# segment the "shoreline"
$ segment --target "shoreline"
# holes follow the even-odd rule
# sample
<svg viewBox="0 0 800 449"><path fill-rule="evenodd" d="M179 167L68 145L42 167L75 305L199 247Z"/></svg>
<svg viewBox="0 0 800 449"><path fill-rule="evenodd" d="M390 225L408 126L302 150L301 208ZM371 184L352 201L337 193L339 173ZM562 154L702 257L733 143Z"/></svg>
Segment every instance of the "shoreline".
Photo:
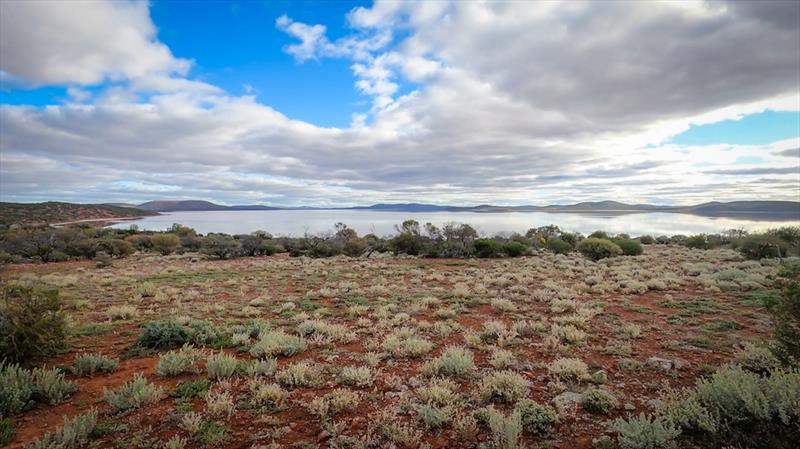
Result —
<svg viewBox="0 0 800 449"><path fill-rule="evenodd" d="M151 215L145 216L117 217L98 218L75 220L70 221L55 223L43 223L50 226L57 227L61 227L70 225L74 224L89 223L96 223L101 224L101 227L110 225L122 222L129 221L139 220Z"/></svg>

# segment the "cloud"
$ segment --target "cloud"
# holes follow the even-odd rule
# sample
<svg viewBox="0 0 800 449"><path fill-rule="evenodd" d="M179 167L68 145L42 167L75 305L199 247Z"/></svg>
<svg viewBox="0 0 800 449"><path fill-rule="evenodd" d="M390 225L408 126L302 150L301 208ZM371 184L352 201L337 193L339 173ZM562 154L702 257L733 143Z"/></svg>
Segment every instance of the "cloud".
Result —
<svg viewBox="0 0 800 449"><path fill-rule="evenodd" d="M0 69L4 81L29 86L56 85L96 85L108 81L133 81L140 89L173 91L190 89L217 90L211 86L182 79L189 71L192 64L190 60L174 57L169 48L156 39L157 30L149 15L149 3L145 1L98 1L80 0L71 2L11 1L0 3Z"/></svg>
<svg viewBox="0 0 800 449"><path fill-rule="evenodd" d="M800 159L800 147L796 147L798 148L792 148L786 149L772 153L775 155L785 157L795 158Z"/></svg>
<svg viewBox="0 0 800 449"><path fill-rule="evenodd" d="M735 169L727 169L706 171L706 173L712 174L729 175L756 175L779 174L796 174L800 175L800 165L796 166L788 167L769 167L757 168Z"/></svg>
<svg viewBox="0 0 800 449"><path fill-rule="evenodd" d="M793 22L786 6L748 7L720 2L670 4L550 2L532 8L524 2L378 2L370 8L356 8L347 17L353 33L332 42L322 24L303 24L283 15L275 25L298 40L284 49L299 62L332 57L350 59L356 88L374 102L369 114L355 114L348 129L326 128L291 119L249 95L236 96L188 78L188 61L177 59L155 37L146 7L139 3L103 4L102 10L118 13L116 30L127 20L140 25L128 48L143 65L128 70L116 57L81 76L66 71L49 79L30 63L12 74L31 83L91 84L98 79L119 79L123 86L113 85L87 98L74 88L71 103L42 107L0 105L0 191L4 200L143 201L158 196L202 198L231 203L342 205L414 201L459 204L540 204L613 198L633 202L679 203L741 199L797 199L800 136L763 146L719 145L687 147L664 143L693 124L709 123L766 109L800 110L800 20ZM91 43L60 44L80 57L101 52L116 31L86 27ZM21 38L33 32L16 28L2 33L17 33L15 53L28 48ZM46 62L47 54L33 44L29 61ZM160 48L167 52L166 62L146 56ZM735 161L760 160L762 164L743 166ZM414 82L414 90L400 88Z"/></svg>

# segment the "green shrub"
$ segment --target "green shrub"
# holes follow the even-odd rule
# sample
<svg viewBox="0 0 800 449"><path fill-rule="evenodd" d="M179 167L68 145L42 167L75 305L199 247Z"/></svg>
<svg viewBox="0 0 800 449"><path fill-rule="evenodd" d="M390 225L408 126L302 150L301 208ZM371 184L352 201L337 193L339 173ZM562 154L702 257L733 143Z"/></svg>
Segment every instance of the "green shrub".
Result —
<svg viewBox="0 0 800 449"><path fill-rule="evenodd" d="M150 238L150 242L154 250L159 252L163 255L168 255L175 251L181 244L180 238L177 235L169 233L159 233L154 235Z"/></svg>
<svg viewBox="0 0 800 449"><path fill-rule="evenodd" d="M474 241L474 246L477 257L482 258L492 258L501 257L503 254L503 245L499 241L492 239L478 239Z"/></svg>
<svg viewBox="0 0 800 449"><path fill-rule="evenodd" d="M153 349L172 349L180 347L187 343L188 339L188 335L185 327L178 323L173 321L160 321L156 322L150 322L143 325L143 331L138 340L138 344L143 347Z"/></svg>
<svg viewBox="0 0 800 449"><path fill-rule="evenodd" d="M57 290L41 290L17 285L3 287L0 305L0 359L12 363L16 362L27 363L34 357L52 356L64 347L66 339L66 330L65 317L62 311L62 303Z"/></svg>
<svg viewBox="0 0 800 449"><path fill-rule="evenodd" d="M717 235L699 234L684 238L679 242L672 242L675 243L681 243L687 247L695 249L703 249L707 250L719 247L722 243L722 239ZM672 240L676 240L676 238L681 236L673 236Z"/></svg>
<svg viewBox="0 0 800 449"><path fill-rule="evenodd" d="M53 432L47 433L39 439L27 446L26 449L77 449L83 447L88 443L90 436L97 426L97 411L93 410L85 414L77 416L71 420L64 419L64 426Z"/></svg>
<svg viewBox="0 0 800 449"><path fill-rule="evenodd" d="M638 239L641 244L646 245L656 244L656 240L653 236L647 235L643 235L645 236L640 236Z"/></svg>
<svg viewBox="0 0 800 449"><path fill-rule="evenodd" d="M678 392L672 392L665 396L657 410L657 418L665 420L677 428L695 432L697 436L722 447L734 444L742 447L783 448L793 447L785 443L797 437L796 425L800 419L800 371L776 369L771 371L764 377L735 365L729 365L719 369L709 378L700 380L695 387Z"/></svg>
<svg viewBox="0 0 800 449"><path fill-rule="evenodd" d="M643 254L643 247L638 241L630 239L618 239L613 241L622 249L622 255L629 255L633 256Z"/></svg>
<svg viewBox="0 0 800 449"><path fill-rule="evenodd" d="M608 414L619 406L619 402L613 394L604 389L598 388L588 388L583 394L583 398L582 405L587 411L604 414Z"/></svg>
<svg viewBox="0 0 800 449"><path fill-rule="evenodd" d="M767 235L751 235L740 239L735 242L736 249L747 258L753 260L758 260L766 258L786 257L789 249L789 245L778 237Z"/></svg>
<svg viewBox="0 0 800 449"><path fill-rule="evenodd" d="M776 357L771 348L765 345L759 345L752 343L746 343L743 349L736 354L735 360L737 364L748 370L759 373L765 373L781 366L780 360Z"/></svg>
<svg viewBox="0 0 800 449"><path fill-rule="evenodd" d="M526 245L520 242L516 241L510 241L503 244L502 249L504 253L510 257L518 257L523 255L528 249Z"/></svg>
<svg viewBox="0 0 800 449"><path fill-rule="evenodd" d="M780 272L781 293L779 298L769 307L775 323L774 331L775 347L774 351L779 358L786 363L793 363L800 366L800 270L792 269L792 265L787 264ZM800 263L795 265L800 268Z"/></svg>
<svg viewBox="0 0 800 449"><path fill-rule="evenodd" d="M362 239L357 238L346 241L343 247L343 253L350 257L358 257L362 255L366 250L368 245L366 241Z"/></svg>
<svg viewBox="0 0 800 449"><path fill-rule="evenodd" d="M109 405L113 413L120 413L154 403L159 401L163 395L163 389L147 381L141 373L137 373L132 380L124 384L116 390L104 390L104 398Z"/></svg>
<svg viewBox="0 0 800 449"><path fill-rule="evenodd" d="M521 423L524 431L534 435L544 435L550 433L553 429L553 427L557 420L557 415L555 410L549 406L539 404L532 400L524 399L517 402L516 409L520 413Z"/></svg>
<svg viewBox="0 0 800 449"><path fill-rule="evenodd" d="M211 233L201 239L201 247L200 251L205 254L221 259L228 259L237 256L241 249L240 243L231 236L224 234Z"/></svg>
<svg viewBox="0 0 800 449"><path fill-rule="evenodd" d="M610 238L609 234L604 231L597 230L599 231L595 231L588 236L588 238L610 240Z"/></svg>
<svg viewBox="0 0 800 449"><path fill-rule="evenodd" d="M102 354L81 354L76 357L70 369L72 373L78 376L85 376L92 377L94 374L99 372L108 373L115 371L118 366L118 361L101 355Z"/></svg>
<svg viewBox="0 0 800 449"><path fill-rule="evenodd" d="M211 385L211 381L207 379L199 379L197 380L185 381L178 384L175 390L171 395L172 397L188 399L198 396L208 390Z"/></svg>
<svg viewBox="0 0 800 449"><path fill-rule="evenodd" d="M574 250L573 246L569 243L557 237L551 237L547 239L546 246L547 249L556 254L566 254Z"/></svg>
<svg viewBox="0 0 800 449"><path fill-rule="evenodd" d="M675 447L675 440L680 434L680 430L663 418L656 418L651 419L641 413L638 417L634 417L627 420L618 419L611 425L610 429L618 434L618 441L620 449L669 449Z"/></svg>
<svg viewBox="0 0 800 449"><path fill-rule="evenodd" d="M577 248L580 253L591 260L596 261L605 258L617 256L622 254L622 249L616 244L610 240L594 238L590 237L581 241L578 245Z"/></svg>

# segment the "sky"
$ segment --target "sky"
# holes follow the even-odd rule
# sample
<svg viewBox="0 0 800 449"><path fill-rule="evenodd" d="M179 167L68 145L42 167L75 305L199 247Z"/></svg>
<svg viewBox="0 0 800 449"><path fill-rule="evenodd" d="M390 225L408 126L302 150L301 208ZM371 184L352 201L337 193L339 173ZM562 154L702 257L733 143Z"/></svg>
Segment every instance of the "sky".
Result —
<svg viewBox="0 0 800 449"><path fill-rule="evenodd" d="M537 205L603 200L674 205L737 200L800 200L800 2L715 0L663 2L338 1L7 1L0 2L0 201L142 202L157 199L203 199L225 204L263 204L277 206L345 206L408 202L459 205Z"/></svg>

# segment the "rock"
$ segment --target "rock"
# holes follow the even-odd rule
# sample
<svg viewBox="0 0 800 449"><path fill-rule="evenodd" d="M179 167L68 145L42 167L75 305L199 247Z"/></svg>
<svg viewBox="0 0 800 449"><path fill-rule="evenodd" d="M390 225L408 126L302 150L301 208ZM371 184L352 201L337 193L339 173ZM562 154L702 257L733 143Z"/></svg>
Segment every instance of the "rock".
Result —
<svg viewBox="0 0 800 449"><path fill-rule="evenodd" d="M661 405L662 401L658 399L650 399L646 401L646 405L651 408L654 409Z"/></svg>
<svg viewBox="0 0 800 449"><path fill-rule="evenodd" d="M669 371L674 369L676 370L682 368L684 364L681 360L677 359L670 359L654 356L647 359L647 365L653 368L659 369L663 371Z"/></svg>
<svg viewBox="0 0 800 449"><path fill-rule="evenodd" d="M320 441L325 439L329 437L330 435L328 432L323 430L317 436L317 440Z"/></svg>
<svg viewBox="0 0 800 449"><path fill-rule="evenodd" d="M631 403L630 402L626 402L623 407L627 411L631 411L635 410L635 406Z"/></svg>
<svg viewBox="0 0 800 449"><path fill-rule="evenodd" d="M576 406L580 405L583 401L583 394L568 391L563 393L562 393L555 397L552 402L559 411L563 411Z"/></svg>

